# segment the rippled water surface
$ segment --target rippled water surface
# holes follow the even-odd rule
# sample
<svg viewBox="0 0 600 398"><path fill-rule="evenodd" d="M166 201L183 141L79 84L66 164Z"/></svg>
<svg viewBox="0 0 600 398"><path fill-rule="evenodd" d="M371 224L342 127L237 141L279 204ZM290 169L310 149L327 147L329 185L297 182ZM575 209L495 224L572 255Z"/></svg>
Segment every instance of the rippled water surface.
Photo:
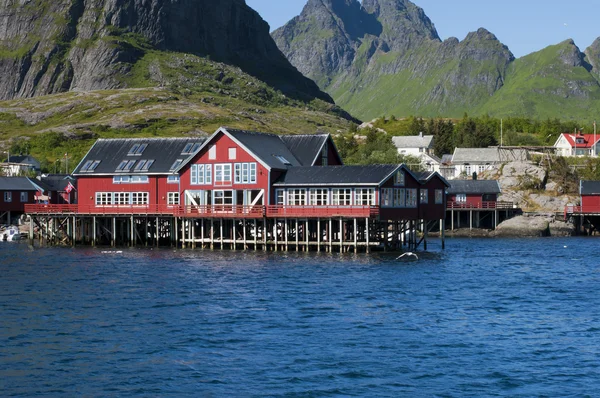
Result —
<svg viewBox="0 0 600 398"><path fill-rule="evenodd" d="M600 240L571 238L540 240L450 240L444 253L420 254L420 261L396 262L393 255L336 255L153 250L125 250L121 253L103 253L101 249L30 249L24 244L0 243L0 396L403 396L600 396L600 363Z"/></svg>

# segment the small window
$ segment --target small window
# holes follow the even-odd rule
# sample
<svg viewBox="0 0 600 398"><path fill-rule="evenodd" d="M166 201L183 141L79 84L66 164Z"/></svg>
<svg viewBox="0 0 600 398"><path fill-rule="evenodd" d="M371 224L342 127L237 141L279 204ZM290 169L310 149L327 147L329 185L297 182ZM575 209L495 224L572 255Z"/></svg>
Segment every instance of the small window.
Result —
<svg viewBox="0 0 600 398"><path fill-rule="evenodd" d="M148 176L131 176L131 183L148 183L149 181L149 180Z"/></svg>
<svg viewBox="0 0 600 398"><path fill-rule="evenodd" d="M184 148L181 154L184 155L190 155L192 152L192 147L195 145L192 143L188 143Z"/></svg>
<svg viewBox="0 0 600 398"><path fill-rule="evenodd" d="M183 160L181 159L177 159L173 164L170 169L170 171L173 171L177 169L183 162Z"/></svg>
<svg viewBox="0 0 600 398"><path fill-rule="evenodd" d="M141 171L145 172L149 171L150 167L152 166L155 161L156 160L147 160L145 164L143 166L141 170Z"/></svg>
<svg viewBox="0 0 600 398"><path fill-rule="evenodd" d="M179 196L180 198L179 192L168 192L168 199L167 204L170 205L179 205Z"/></svg>
<svg viewBox="0 0 600 398"><path fill-rule="evenodd" d="M141 171L142 169L145 165L147 161L148 160L140 160L135 167L134 171Z"/></svg>
<svg viewBox="0 0 600 398"><path fill-rule="evenodd" d="M100 161L99 160L95 160L89 167L88 170L89 172L93 172L97 168L100 163Z"/></svg>
<svg viewBox="0 0 600 398"><path fill-rule="evenodd" d="M201 144L199 143L195 143L197 144L194 144L191 150L191 152L192 154L199 150L201 146Z"/></svg>
<svg viewBox="0 0 600 398"><path fill-rule="evenodd" d="M92 165L93 161L89 160L87 161L86 161L80 170L80 172L87 172L91 165Z"/></svg>
<svg viewBox="0 0 600 398"><path fill-rule="evenodd" d="M282 164L287 165L291 165L291 163L284 157L280 155L273 155L275 158L279 160Z"/></svg>
<svg viewBox="0 0 600 398"><path fill-rule="evenodd" d="M148 144L140 144L135 153L135 155L141 155L144 151L147 148Z"/></svg>
<svg viewBox="0 0 600 398"><path fill-rule="evenodd" d="M395 174L394 179L394 185L403 186L405 185L405 174L403 170L400 170Z"/></svg>
<svg viewBox="0 0 600 398"><path fill-rule="evenodd" d="M167 183L171 184L175 184L179 183L180 179L181 178L177 175L172 175L167 177Z"/></svg>
<svg viewBox="0 0 600 398"><path fill-rule="evenodd" d="M21 192L20 195L20 200L23 204L24 203L28 202L28 192Z"/></svg>
<svg viewBox="0 0 600 398"><path fill-rule="evenodd" d="M136 162L135 160L129 160L125 166L123 167L122 171L128 172L132 169Z"/></svg>
<svg viewBox="0 0 600 398"><path fill-rule="evenodd" d="M443 190L439 189L436 189L435 192L435 204L443 204Z"/></svg>
<svg viewBox="0 0 600 398"><path fill-rule="evenodd" d="M136 154L138 149L141 146L138 144L136 144L132 146L128 153L128 155L134 155Z"/></svg>
<svg viewBox="0 0 600 398"><path fill-rule="evenodd" d="M420 202L423 204L428 204L428 198L429 192L428 194L428 189L420 189Z"/></svg>
<svg viewBox="0 0 600 398"><path fill-rule="evenodd" d="M215 155L217 154L216 149L216 145L212 145L209 150L209 160L215 160L217 156Z"/></svg>
<svg viewBox="0 0 600 398"><path fill-rule="evenodd" d="M127 166L128 162L127 160L123 160L119 165L116 170L117 171L123 171L126 166Z"/></svg>
<svg viewBox="0 0 600 398"><path fill-rule="evenodd" d="M228 148L228 152L229 160L236 160L237 154L237 148L233 147L234 148Z"/></svg>

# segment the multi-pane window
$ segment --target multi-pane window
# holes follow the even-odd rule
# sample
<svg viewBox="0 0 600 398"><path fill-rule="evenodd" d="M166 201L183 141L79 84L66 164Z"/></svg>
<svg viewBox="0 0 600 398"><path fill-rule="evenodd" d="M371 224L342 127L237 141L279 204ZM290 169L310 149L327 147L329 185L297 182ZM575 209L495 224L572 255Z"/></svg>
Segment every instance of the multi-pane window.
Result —
<svg viewBox="0 0 600 398"><path fill-rule="evenodd" d="M134 205L148 205L149 203L149 193L147 192L135 192L131 193L131 204Z"/></svg>
<svg viewBox="0 0 600 398"><path fill-rule="evenodd" d="M21 192L20 195L20 200L23 204L24 203L28 202L28 192Z"/></svg>
<svg viewBox="0 0 600 398"><path fill-rule="evenodd" d="M5 192L4 195L4 202L12 202L12 192Z"/></svg>
<svg viewBox="0 0 600 398"><path fill-rule="evenodd" d="M322 164L323 166L327 166L328 164L328 143L327 140L323 146L321 154L322 160Z"/></svg>
<svg viewBox="0 0 600 398"><path fill-rule="evenodd" d="M168 184L175 184L179 183L180 179L181 178L177 175L170 175L172 176L168 176L167 181Z"/></svg>
<svg viewBox="0 0 600 398"><path fill-rule="evenodd" d="M332 189L332 205L339 206L350 206L352 203L352 189Z"/></svg>
<svg viewBox="0 0 600 398"><path fill-rule="evenodd" d="M242 184L252 184L256 183L256 163L235 163L235 175L234 177L235 183Z"/></svg>
<svg viewBox="0 0 600 398"><path fill-rule="evenodd" d="M197 185L212 184L212 166L209 164L205 165L202 164L198 165L191 165L191 185Z"/></svg>
<svg viewBox="0 0 600 398"><path fill-rule="evenodd" d="M281 189L277 189L276 192L276 205L285 205L285 190Z"/></svg>
<svg viewBox="0 0 600 398"><path fill-rule="evenodd" d="M420 203L427 204L428 202L428 189L420 189Z"/></svg>
<svg viewBox="0 0 600 398"><path fill-rule="evenodd" d="M232 165L230 164L216 164L215 167L215 182L216 184L223 183L231 183L232 179Z"/></svg>
<svg viewBox="0 0 600 398"><path fill-rule="evenodd" d="M382 189L381 192L381 198L380 202L382 207L393 207L394 193L395 189Z"/></svg>
<svg viewBox="0 0 600 398"><path fill-rule="evenodd" d="M375 200L374 189L368 189L360 188L355 190L355 204L358 206L371 206L375 205Z"/></svg>
<svg viewBox="0 0 600 398"><path fill-rule="evenodd" d="M406 195L405 191L407 191L403 188L399 189L395 189L394 192L393 202L393 206L397 208L402 208L406 207Z"/></svg>
<svg viewBox="0 0 600 398"><path fill-rule="evenodd" d="M299 206L306 205L306 190L304 189L289 189L288 192L288 199L287 204L291 206Z"/></svg>
<svg viewBox="0 0 600 398"><path fill-rule="evenodd" d="M394 176L394 185L403 186L405 185L405 174L403 170L399 170Z"/></svg>
<svg viewBox="0 0 600 398"><path fill-rule="evenodd" d="M214 205L232 205L233 203L233 191L227 191L215 190L214 193Z"/></svg>
<svg viewBox="0 0 600 398"><path fill-rule="evenodd" d="M179 192L168 192L167 197L167 204L170 205L179 205L180 201L180 196Z"/></svg>
<svg viewBox="0 0 600 398"><path fill-rule="evenodd" d="M456 202L461 203L466 203L467 199L467 198L466 194L457 194L456 197Z"/></svg>
<svg viewBox="0 0 600 398"><path fill-rule="evenodd" d="M328 201L328 189L311 189L310 192L309 200L309 204L315 206L325 206L329 204Z"/></svg>
<svg viewBox="0 0 600 398"><path fill-rule="evenodd" d="M115 205L129 205L130 203L130 193L128 192L115 192L113 196Z"/></svg>
<svg viewBox="0 0 600 398"><path fill-rule="evenodd" d="M96 199L95 201L96 205L101 206L112 205L112 193L106 192L97 192L96 195Z"/></svg>
<svg viewBox="0 0 600 398"><path fill-rule="evenodd" d="M119 184L130 183L130 176L114 176L113 179L113 184Z"/></svg>
<svg viewBox="0 0 600 398"><path fill-rule="evenodd" d="M133 183L148 183L149 181L149 177L147 176L131 176L130 178L130 182Z"/></svg>
<svg viewBox="0 0 600 398"><path fill-rule="evenodd" d="M443 190L441 189L436 189L435 192L435 204L443 204Z"/></svg>
<svg viewBox="0 0 600 398"><path fill-rule="evenodd" d="M416 208L417 206L417 198L418 192L417 194L417 189L406 189L406 207L411 208Z"/></svg>

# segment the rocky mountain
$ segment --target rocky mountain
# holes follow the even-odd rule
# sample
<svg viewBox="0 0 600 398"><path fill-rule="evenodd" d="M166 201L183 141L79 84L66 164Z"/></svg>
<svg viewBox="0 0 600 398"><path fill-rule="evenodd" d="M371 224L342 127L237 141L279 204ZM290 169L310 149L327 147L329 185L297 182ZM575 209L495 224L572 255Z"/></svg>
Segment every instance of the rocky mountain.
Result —
<svg viewBox="0 0 600 398"><path fill-rule="evenodd" d="M517 114L524 116L574 118L588 117L588 109L582 104L600 93L600 39L583 54L573 45L563 47L566 52L543 51L554 58L526 69L540 85L545 77L553 81L552 87L542 87L530 96L525 91L521 102L536 102L540 97L545 100L539 105L523 108L518 101L508 108L498 105L510 101L503 93L514 91L503 87L518 85L520 72L529 61L521 59L516 60L508 48L491 33L483 28L468 34L463 41L453 38L441 41L433 24L421 8L406 0L353 0L309 0L301 14L271 34L280 49L301 72L312 79L335 99L336 103L360 118L367 120L383 115L460 116L465 112L472 114L488 113L492 115ZM565 109L563 98L570 99Z"/></svg>
<svg viewBox="0 0 600 398"><path fill-rule="evenodd" d="M300 74L281 53L270 36L267 23L241 0L0 0L0 100L64 92L119 88L135 86L131 74L143 57L150 51L187 53L238 66L244 71L259 78L290 96L309 100L315 98L331 101L314 83ZM152 69L142 72L147 75L152 74Z"/></svg>

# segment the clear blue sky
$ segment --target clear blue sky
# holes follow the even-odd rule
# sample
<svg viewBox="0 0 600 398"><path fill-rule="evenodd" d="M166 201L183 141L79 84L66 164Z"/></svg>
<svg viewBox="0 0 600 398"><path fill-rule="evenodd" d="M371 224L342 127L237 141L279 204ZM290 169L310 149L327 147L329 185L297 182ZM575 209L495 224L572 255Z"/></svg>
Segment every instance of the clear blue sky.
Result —
<svg viewBox="0 0 600 398"><path fill-rule="evenodd" d="M600 14L600 0L506 0L499 2L488 0L411 0L423 9L435 25L442 40L453 36L463 40L467 33L483 27L495 34L499 40L508 46L515 56L519 57L571 38L583 52L596 38L600 37L600 24L597 19ZM247 4L260 13L273 30L281 26L295 16L299 15L307 0L246 0Z"/></svg>

